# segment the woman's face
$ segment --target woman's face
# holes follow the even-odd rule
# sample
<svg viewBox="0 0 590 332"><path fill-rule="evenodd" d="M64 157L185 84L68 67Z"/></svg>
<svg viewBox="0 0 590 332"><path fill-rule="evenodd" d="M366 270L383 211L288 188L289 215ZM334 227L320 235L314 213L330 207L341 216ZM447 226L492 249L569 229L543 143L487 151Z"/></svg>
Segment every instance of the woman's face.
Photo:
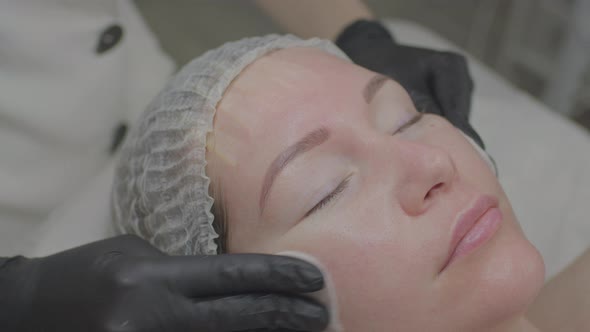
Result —
<svg viewBox="0 0 590 332"><path fill-rule="evenodd" d="M484 330L520 314L532 300L543 282L544 268L538 252L525 238L515 218L509 202L495 176L469 142L445 118L426 114L416 122L418 114L405 90L393 81L383 79L372 72L315 49L293 48L278 51L257 60L234 81L219 105L208 149L208 173L223 199L229 227L228 252L274 253L290 250L306 252L318 258L331 272L336 287L342 323L347 331L458 331ZM453 246L457 221L463 213L486 197L493 203L496 199L502 217L491 223L493 235L480 245L447 265Z"/></svg>

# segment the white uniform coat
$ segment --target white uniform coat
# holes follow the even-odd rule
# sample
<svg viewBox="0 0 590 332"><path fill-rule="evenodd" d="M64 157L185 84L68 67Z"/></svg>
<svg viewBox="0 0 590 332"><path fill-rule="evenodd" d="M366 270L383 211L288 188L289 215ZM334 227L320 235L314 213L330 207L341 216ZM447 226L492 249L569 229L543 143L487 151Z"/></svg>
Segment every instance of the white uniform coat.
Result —
<svg viewBox="0 0 590 332"><path fill-rule="evenodd" d="M22 253L32 245L31 241L49 215L59 206L88 190L88 186L102 176L100 182L111 181L108 167L114 156L112 148L120 135L164 84L173 70L173 64L163 53L131 1L125 0L0 0L0 256Z"/></svg>

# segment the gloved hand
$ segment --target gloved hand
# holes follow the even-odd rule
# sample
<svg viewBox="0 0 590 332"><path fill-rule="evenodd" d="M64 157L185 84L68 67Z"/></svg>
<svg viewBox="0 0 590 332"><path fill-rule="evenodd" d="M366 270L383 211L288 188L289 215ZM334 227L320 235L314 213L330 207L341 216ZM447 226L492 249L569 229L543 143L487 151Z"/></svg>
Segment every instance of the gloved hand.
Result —
<svg viewBox="0 0 590 332"><path fill-rule="evenodd" d="M30 259L19 257L0 263L0 331L108 332L112 331L163 332L188 332L263 331L279 329L283 331L321 331L327 326L329 317L324 307L296 294L323 289L323 277L318 269L307 263L293 258L270 255L244 254L209 256L167 256L137 237L126 235L93 243L43 258Z"/></svg>
<svg viewBox="0 0 590 332"><path fill-rule="evenodd" d="M346 27L337 38L336 43L355 63L368 69L391 77L406 89L410 95L418 110L443 116L456 127L472 138L484 149L483 141L468 122L473 86L465 58L461 55L451 52L443 52L398 44L386 28L380 23L376 21L359 20Z"/></svg>

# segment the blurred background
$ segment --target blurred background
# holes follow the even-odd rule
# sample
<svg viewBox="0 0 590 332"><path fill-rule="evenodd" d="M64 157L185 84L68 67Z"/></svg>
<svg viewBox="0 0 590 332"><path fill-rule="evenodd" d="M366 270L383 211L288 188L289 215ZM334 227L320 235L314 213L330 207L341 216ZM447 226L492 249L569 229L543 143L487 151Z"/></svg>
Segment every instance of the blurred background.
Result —
<svg viewBox="0 0 590 332"><path fill-rule="evenodd" d="M391 18L412 21L432 30L462 48L512 83L546 104L552 109L572 119L590 130L590 19L590 0L364 0L379 18ZM168 54L172 56L179 66L209 49L228 41L244 37L282 31L270 19L259 11L250 1L210 0L136 0L137 5Z"/></svg>

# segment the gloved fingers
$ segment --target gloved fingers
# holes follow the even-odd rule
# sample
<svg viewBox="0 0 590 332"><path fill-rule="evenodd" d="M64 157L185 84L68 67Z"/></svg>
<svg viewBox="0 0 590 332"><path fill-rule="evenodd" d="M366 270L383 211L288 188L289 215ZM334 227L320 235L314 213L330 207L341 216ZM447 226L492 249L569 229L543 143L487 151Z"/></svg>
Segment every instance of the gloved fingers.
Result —
<svg viewBox="0 0 590 332"><path fill-rule="evenodd" d="M238 331L265 330L278 331L287 330L316 332L323 331L329 323L329 313L326 308L312 300L299 297L276 294L250 294L214 299L193 304L193 311L200 314L190 316L193 320L192 325L196 331L201 331L203 326L211 326L211 331L223 332L228 331ZM215 325L207 325L213 321Z"/></svg>
<svg viewBox="0 0 590 332"><path fill-rule="evenodd" d="M295 258L274 255L252 254L226 254L214 256L179 256L165 257L149 260L142 270L153 277L158 281L163 281L174 291L189 297L201 297L253 293L301 293L317 291L323 288L324 284L323 277L319 269L311 264Z"/></svg>
<svg viewBox="0 0 590 332"><path fill-rule="evenodd" d="M314 332L324 330L329 323L329 312L321 305L312 300L300 297L277 294L254 294L194 300L168 293L161 293L158 297L147 300L140 294L129 294L124 302L110 308L101 330L107 332L192 332L196 331L205 332L227 332L257 330L286 331L307 331Z"/></svg>
<svg viewBox="0 0 590 332"><path fill-rule="evenodd" d="M425 113L436 114L442 116L444 116L440 108L434 100L429 96L425 94L415 90L409 90L408 93L413 102L415 107L419 112Z"/></svg>
<svg viewBox="0 0 590 332"><path fill-rule="evenodd" d="M464 56L450 52L438 52L433 55L428 63L430 74L430 87L432 94L439 104L444 115L450 120L453 118L460 118L466 121L469 117L473 87L473 82L469 73L467 62Z"/></svg>
<svg viewBox="0 0 590 332"><path fill-rule="evenodd" d="M483 150L485 146L482 139L469 123L468 119L463 117L468 115L459 116L450 114L444 114L434 100L428 96L417 91L407 91L415 105L416 109L420 112L439 115L447 119L452 124L474 140Z"/></svg>
<svg viewBox="0 0 590 332"><path fill-rule="evenodd" d="M361 20L354 23L349 26L340 34L335 43L353 62L370 70L387 74L383 72L390 64L391 59L395 54L392 53L395 43L392 36L389 31L378 22Z"/></svg>
<svg viewBox="0 0 590 332"><path fill-rule="evenodd" d="M384 42L391 43L395 42L394 41L393 37L383 25L375 21L363 20L358 20L346 27L340 34L334 43L346 53L350 51L357 53L361 53L363 47L380 44Z"/></svg>
<svg viewBox="0 0 590 332"><path fill-rule="evenodd" d="M471 110L471 102L474 86L473 81L469 73L468 65L465 57L459 54L448 52L438 52L429 63L431 72L431 85L432 93L439 103L443 116L449 120L453 125L461 130L475 141L479 145L484 149L485 146L482 139L469 123L469 119Z"/></svg>
<svg viewBox="0 0 590 332"><path fill-rule="evenodd" d="M93 257L102 255L111 257L120 254L127 257L131 256L136 257L160 257L165 256L165 254L150 244L149 242L134 235L121 235L115 237L94 242L56 254L62 256L67 256L69 255L78 257L81 255Z"/></svg>
<svg viewBox="0 0 590 332"><path fill-rule="evenodd" d="M434 100L426 95L416 91L409 91L410 96L414 103L416 108L420 112L434 114L441 116L448 120L451 124L473 139L483 150L485 148L484 142L468 121L468 119L464 118L465 115L461 116L450 114L444 114Z"/></svg>

